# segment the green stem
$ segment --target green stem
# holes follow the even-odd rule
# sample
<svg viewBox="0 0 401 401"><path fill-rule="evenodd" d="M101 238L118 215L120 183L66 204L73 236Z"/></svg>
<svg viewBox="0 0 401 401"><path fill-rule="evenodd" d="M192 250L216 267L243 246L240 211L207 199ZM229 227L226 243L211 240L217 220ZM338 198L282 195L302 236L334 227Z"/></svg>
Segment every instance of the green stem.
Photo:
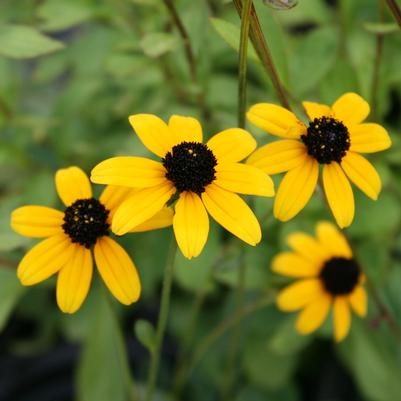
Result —
<svg viewBox="0 0 401 401"><path fill-rule="evenodd" d="M228 354L226 371L223 376L222 393L222 400L226 401L230 399L230 390L235 377L236 360L237 358L241 336L241 325L239 321L234 330L233 331L228 344ZM243 246L241 250L241 254L238 275L237 287L235 304L235 308L240 314L243 307L245 292L246 267L245 254L245 247Z"/></svg>
<svg viewBox="0 0 401 401"><path fill-rule="evenodd" d="M383 35L379 33L376 36L376 55L373 68L372 86L371 93L371 101L372 109L376 114L377 104L377 99L379 84L380 69L382 57L383 49ZM378 5L379 11L378 9L379 15L379 22L383 22L384 15L383 5L382 1L379 0Z"/></svg>
<svg viewBox="0 0 401 401"><path fill-rule="evenodd" d="M250 18L250 38L254 46L260 60L263 66L270 77L275 88L280 102L287 109L291 110L291 108L285 91L272 58L271 53L261 27L254 5L251 3ZM235 6L239 15L242 15L243 4L242 0L233 0Z"/></svg>
<svg viewBox="0 0 401 401"><path fill-rule="evenodd" d="M231 316L222 322L206 336L200 342L194 351L186 373L186 378L188 378L196 366L201 361L205 354L217 340L231 328L234 327L246 317L251 314L271 304L275 297L275 291L265 295L244 307L240 310L238 310Z"/></svg>
<svg viewBox="0 0 401 401"><path fill-rule="evenodd" d="M163 341L168 318L170 301L171 290L174 272L174 266L177 248L177 244L175 238L172 238L169 252L166 263L163 282L162 294L159 313L156 335L155 346L151 354L151 361L146 390L145 401L151 401L153 397L160 363L161 351Z"/></svg>
<svg viewBox="0 0 401 401"><path fill-rule="evenodd" d="M190 39L186 29L175 7L173 0L164 0L164 3L170 15L172 20L178 31L183 41L185 52L189 67L192 80L195 83L197 83L198 78L196 61L195 60L194 53L192 48Z"/></svg>
<svg viewBox="0 0 401 401"><path fill-rule="evenodd" d="M250 15L251 7L253 4L252 0L244 0L244 5L242 9L241 16L241 27L239 49L239 62L238 85L238 127L245 128L246 100L247 69L247 59L248 43L250 23Z"/></svg>
<svg viewBox="0 0 401 401"><path fill-rule="evenodd" d="M392 13L400 28L401 28L401 10L398 4L397 4L395 0L386 0L388 6Z"/></svg>

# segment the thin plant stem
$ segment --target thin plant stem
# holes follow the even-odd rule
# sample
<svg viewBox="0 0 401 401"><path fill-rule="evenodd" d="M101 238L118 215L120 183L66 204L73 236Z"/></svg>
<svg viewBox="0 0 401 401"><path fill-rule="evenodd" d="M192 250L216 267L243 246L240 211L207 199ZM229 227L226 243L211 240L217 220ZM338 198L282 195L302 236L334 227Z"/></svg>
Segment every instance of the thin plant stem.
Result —
<svg viewBox="0 0 401 401"><path fill-rule="evenodd" d="M261 27L254 5L252 3L250 13L250 38L255 48L257 54L263 66L270 77L277 93L278 98L282 106L290 110L291 108L284 88L279 77L278 73L272 58L271 53ZM235 6L239 15L242 16L243 0L233 0Z"/></svg>
<svg viewBox="0 0 401 401"><path fill-rule="evenodd" d="M176 27L180 35L184 45L185 54L187 61L190 73L191 79L194 85L197 86L199 85L199 79L196 59L194 53L190 38L188 33L184 25L176 8L173 0L163 0L166 7L173 23ZM196 95L196 99L201 112L204 119L208 120L210 114L208 109L206 105L203 91L201 91Z"/></svg>
<svg viewBox="0 0 401 401"><path fill-rule="evenodd" d="M239 61L238 84L238 126L241 128L245 128L246 100L247 71L247 61L248 43L250 23L250 15L251 7L253 4L252 0L244 0L244 2L241 14L241 27L239 49Z"/></svg>
<svg viewBox="0 0 401 401"><path fill-rule="evenodd" d="M112 343L115 347L114 354L118 360L118 364L121 368L121 373L122 379L126 388L127 397L128 401L138 401L138 393L136 384L133 378L130 374L129 364L127 351L119 345L123 343L125 348L124 340L121 329L119 325L120 323L118 317L111 299L110 294L106 293L105 289L103 287L102 291L108 305L112 319L114 319L116 327L120 328L116 333L117 339Z"/></svg>
<svg viewBox="0 0 401 401"><path fill-rule="evenodd" d="M271 292L262 296L253 302L238 310L230 317L224 320L199 342L193 353L189 366L186 372L186 377L189 377L193 370L202 359L206 353L221 336L225 334L230 329L234 327L246 317L257 311L270 305L271 305L275 297L276 292L272 291Z"/></svg>
<svg viewBox="0 0 401 401"><path fill-rule="evenodd" d="M145 395L145 401L151 401L153 397L159 369L162 345L163 341L168 318L170 302L171 289L173 281L174 267L177 250L177 244L175 238L172 239L166 263L164 275L161 300L156 334L155 345L151 353L151 360Z"/></svg>
<svg viewBox="0 0 401 401"><path fill-rule="evenodd" d="M228 353L226 371L223 376L222 391L222 400L225 401L230 399L230 392L235 376L236 361L238 353L241 337L241 324L240 320L233 330L233 331L229 340L228 349ZM245 294L246 268L246 251L244 245L241 250L239 269L238 274L235 304L235 310L241 311L243 307Z"/></svg>
<svg viewBox="0 0 401 401"><path fill-rule="evenodd" d="M380 70L382 58L383 50L383 41L384 39L382 34L378 33L376 36L376 54L373 68L373 72L371 94L371 100L372 110L376 111L377 107L377 100L379 84ZM379 21L383 23L384 13L383 4L381 0L379 0L378 5Z"/></svg>
<svg viewBox="0 0 401 401"><path fill-rule="evenodd" d="M198 79L197 68L196 62L190 39L186 29L175 7L173 0L163 0L166 7L170 15L172 20L178 31L183 41L186 56L189 67L192 80L196 83Z"/></svg>
<svg viewBox="0 0 401 401"><path fill-rule="evenodd" d="M401 10L399 6L396 1L397 0L386 0L386 2L394 17L398 24L401 30Z"/></svg>

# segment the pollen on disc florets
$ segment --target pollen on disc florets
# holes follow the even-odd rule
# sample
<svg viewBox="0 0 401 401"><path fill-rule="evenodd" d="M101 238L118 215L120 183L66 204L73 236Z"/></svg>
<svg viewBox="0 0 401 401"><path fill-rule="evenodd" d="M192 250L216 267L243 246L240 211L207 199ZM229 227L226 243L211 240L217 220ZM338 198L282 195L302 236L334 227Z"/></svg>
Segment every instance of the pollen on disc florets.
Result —
<svg viewBox="0 0 401 401"><path fill-rule="evenodd" d="M316 118L310 122L307 130L307 134L301 136L301 139L306 146L308 151L308 154L316 159L320 164L328 164L334 161L336 162L340 162L350 147L350 139L347 127L340 121L330 117L322 117L320 118Z"/></svg>
<svg viewBox="0 0 401 401"><path fill-rule="evenodd" d="M334 257L327 261L324 265L320 273L320 277L326 290L333 295L343 295L350 294L358 283L360 278L361 271L359 265L354 259L350 259L339 257Z"/></svg>
<svg viewBox="0 0 401 401"><path fill-rule="evenodd" d="M205 192L205 187L215 180L215 167L217 164L217 160L212 151L204 144L197 142L182 142L171 149L162 160L163 164L167 171L166 178L173 182L178 192L189 191L199 194Z"/></svg>
<svg viewBox="0 0 401 401"><path fill-rule="evenodd" d="M64 215L64 223L62 227L65 233L69 235L73 243L78 243L88 248L95 244L98 238L104 236L109 235L109 225L107 222L109 212L102 203L92 197L88 199L80 199L76 201L65 210Z"/></svg>

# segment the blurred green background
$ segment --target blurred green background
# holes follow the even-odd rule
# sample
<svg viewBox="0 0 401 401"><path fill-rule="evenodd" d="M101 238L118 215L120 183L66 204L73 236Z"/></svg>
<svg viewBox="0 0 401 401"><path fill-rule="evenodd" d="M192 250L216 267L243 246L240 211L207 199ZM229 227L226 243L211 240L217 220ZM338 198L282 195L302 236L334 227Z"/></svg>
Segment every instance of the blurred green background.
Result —
<svg viewBox="0 0 401 401"><path fill-rule="evenodd" d="M127 116L143 112L157 114L166 120L172 113L200 117L207 137L225 128L236 126L239 18L230 0L176 0L175 5L189 33L198 68L199 82L192 82L185 57L183 43L162 0L0 0L0 401L25 401L37 400L126 401L142 390L149 362L147 348L152 341L152 326L157 320L161 280L172 229L129 235L120 240L132 256L138 268L144 289L140 301L129 308L118 305L103 289L103 284L95 278L89 297L80 311L71 317L60 313L55 302L54 280L25 289L16 280L15 269L22 256L35 242L12 233L9 227L10 210L27 203L61 207L52 181L56 169L77 164L89 173L94 164L113 155L146 155L146 151L131 130ZM371 157L383 180L383 192L376 203L356 193L356 216L349 232L359 258L395 319L401 324L401 34L384 2L373 0L301 0L292 10L278 11L258 1L254 2L281 78L297 111L301 100L313 100L329 104L346 91L356 91L372 104L371 120L385 125L393 139L393 149ZM231 343L230 329L218 337L191 372L182 390L181 400L204 401L223 399L238 401L401 401L401 339L394 338L381 311L370 301L368 319L361 321L354 317L350 336L339 346L332 344L330 322L314 335L300 338L293 329L294 316L280 313L273 304L247 315L240 327L239 353L233 364L233 381L227 393L228 350ZM234 313L234 289L236 285L242 245L213 224L207 245L201 256L190 262L178 256L168 331L164 346L157 400L170 400L183 345L190 356L200 341ZM285 248L285 235L299 228L311 233L317 220L331 218L318 193L298 217L285 225L272 218L272 199L255 199L255 208L263 227L264 239L260 246L246 249L246 304L288 282L268 271L272 256ZM273 89L252 49L249 54L248 105L263 101L276 101ZM262 145L271 139L253 127L248 127ZM200 311L196 323L192 324L195 309ZM129 376L135 376L136 385L133 391Z"/></svg>

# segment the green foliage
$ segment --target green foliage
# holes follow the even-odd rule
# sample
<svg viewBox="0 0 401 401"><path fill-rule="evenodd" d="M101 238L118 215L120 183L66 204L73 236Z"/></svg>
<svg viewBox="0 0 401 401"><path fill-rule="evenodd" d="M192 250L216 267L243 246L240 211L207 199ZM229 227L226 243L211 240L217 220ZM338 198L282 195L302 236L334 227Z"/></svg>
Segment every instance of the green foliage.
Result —
<svg viewBox="0 0 401 401"><path fill-rule="evenodd" d="M34 28L27 26L12 24L0 25L0 54L7 57L19 59L32 58L57 51L63 49L64 47L63 43L44 35Z"/></svg>
<svg viewBox="0 0 401 401"><path fill-rule="evenodd" d="M125 401L136 396L129 381L135 376L140 392L146 380L150 353L154 347L162 276L172 229L132 234L117 239L133 258L142 282L141 300L127 308L113 303L99 286L96 268L90 296L75 316L62 316L55 303L55 280L27 289L19 284L14 271L24 254L37 242L18 235L10 229L10 211L23 204L37 204L64 209L54 189L54 173L58 168L79 164L87 173L102 159L119 155L151 156L133 133L127 116L137 113L153 113L166 120L173 114L197 116L202 122L204 138L237 124L238 55L240 31L239 17L230 0L173 0L191 41L196 64L197 82L192 81L184 43L162 0L44 0L1 0L0 5L0 325L4 333L7 354L33 358L54 350L60 343L71 342L81 346L80 361L76 363L76 399L80 401ZM347 231L357 257L397 322L401 326L401 116L401 34L385 6L381 17L375 0L338 1L336 7L323 0L303 0L291 9L277 11L261 0L254 3L276 67L296 113L305 119L300 103L303 99L330 104L347 91L357 91L371 103L370 122L378 122L389 130L393 143L391 150L367 157L378 169L384 186L378 201L369 200L354 187L356 211L354 223ZM282 314L271 304L241 319L238 354L234 362L236 378L230 399L237 401L295 401L319 398L330 374L325 369L335 355L340 364L341 376L348 375L356 386L351 388L353 399L372 401L400 401L400 346L371 299L367 318L362 322L353 316L351 335L342 345L332 343L331 315L318 333L299 337L294 328L295 314ZM284 240L289 233L300 230L312 233L317 221L332 218L318 190L306 208L294 219L283 224L272 217L272 199L256 198L253 207L262 226L263 240L258 247L247 247L211 221L208 243L200 256L189 261L179 254L176 261L171 311L164 345L156 399L169 401L180 357L189 358L206 337L234 317L240 267L246 265L243 303L247 305L268 293L276 292L290 281L271 273L270 264L275 254L288 248ZM234 325L217 336L193 370L189 373L180 399L199 401L220 400ZM248 48L247 103L277 102L277 95L253 48ZM275 139L248 123L247 128L262 146ZM27 323L34 325L36 334L22 338L11 330ZM382 42L380 61L377 54L378 36ZM128 362L126 340L133 348ZM341 388L343 382L335 375L335 387ZM281 175L274 177L277 190ZM103 189L95 185L96 196Z"/></svg>

